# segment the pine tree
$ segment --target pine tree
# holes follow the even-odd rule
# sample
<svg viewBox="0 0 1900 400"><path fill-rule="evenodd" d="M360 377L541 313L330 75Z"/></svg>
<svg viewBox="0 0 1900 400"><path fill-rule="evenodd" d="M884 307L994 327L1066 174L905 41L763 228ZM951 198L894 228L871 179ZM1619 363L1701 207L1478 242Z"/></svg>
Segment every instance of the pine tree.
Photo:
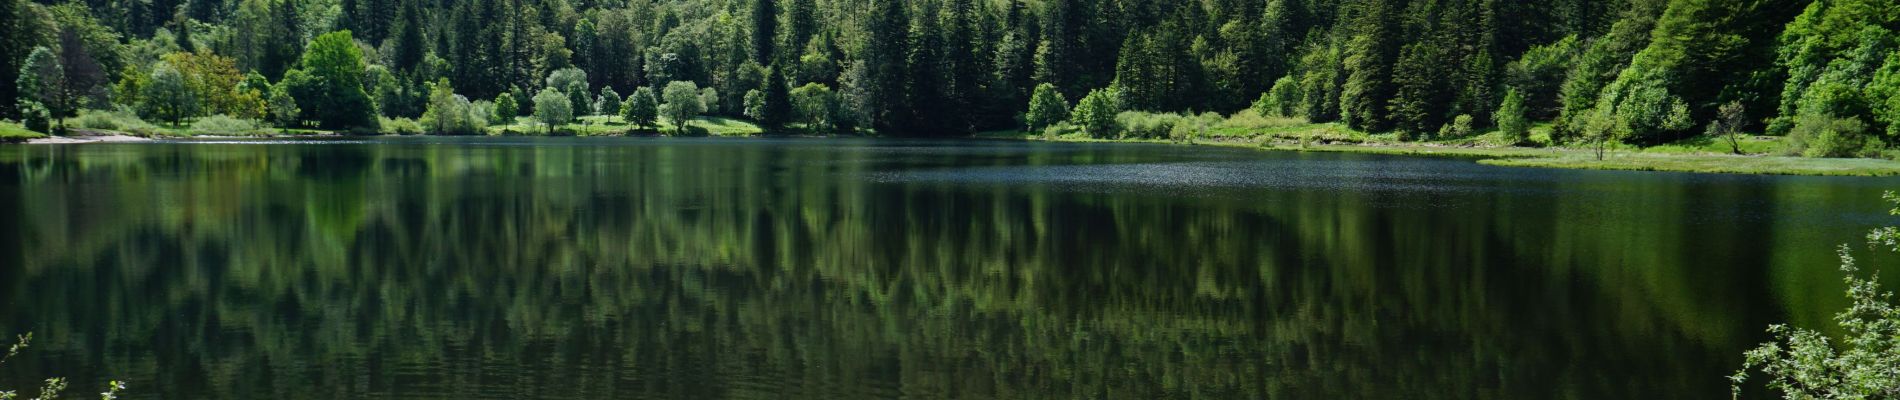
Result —
<svg viewBox="0 0 1900 400"><path fill-rule="evenodd" d="M761 89L761 108L759 117L760 124L768 129L775 129L782 128L784 124L790 120L792 108L789 90L784 74L779 68L774 68Z"/></svg>
<svg viewBox="0 0 1900 400"><path fill-rule="evenodd" d="M901 0L874 0L868 28L863 62L867 70L865 88L869 97L866 111L874 128L898 131L909 118L911 104L908 93L907 75L911 41L907 13Z"/></svg>
<svg viewBox="0 0 1900 400"><path fill-rule="evenodd" d="M1392 129L1393 123L1388 107L1397 90L1392 80L1394 65L1400 51L1397 35L1395 6L1388 4L1389 0L1359 0L1347 6L1351 14L1346 28L1351 33L1344 50L1344 63L1346 78L1341 96L1342 113L1346 122L1353 128L1377 132Z"/></svg>
<svg viewBox="0 0 1900 400"><path fill-rule="evenodd" d="M427 45L423 36L423 22L415 0L406 2L401 8L401 14L394 43L394 56L392 62L395 70L407 74L413 74L421 64L427 51Z"/></svg>
<svg viewBox="0 0 1900 400"><path fill-rule="evenodd" d="M760 64L772 64L777 37L778 15L776 0L751 0L753 5L750 16L751 22L751 50L752 60Z"/></svg>
<svg viewBox="0 0 1900 400"><path fill-rule="evenodd" d="M21 94L14 83L18 79L22 64L30 49L29 32L22 18L23 0L0 0L0 118L7 118L19 115L17 111L17 101Z"/></svg>
<svg viewBox="0 0 1900 400"><path fill-rule="evenodd" d="M1497 128L1514 144L1522 144L1529 143L1529 122L1524 97L1514 89L1508 89L1505 98L1495 114Z"/></svg>

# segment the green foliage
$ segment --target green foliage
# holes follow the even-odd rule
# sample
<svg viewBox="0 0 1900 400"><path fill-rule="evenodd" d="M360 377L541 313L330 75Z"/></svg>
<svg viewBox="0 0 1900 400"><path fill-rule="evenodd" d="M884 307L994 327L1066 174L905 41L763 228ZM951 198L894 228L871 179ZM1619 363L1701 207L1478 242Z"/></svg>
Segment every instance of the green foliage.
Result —
<svg viewBox="0 0 1900 400"><path fill-rule="evenodd" d="M478 135L486 133L487 123L487 116L477 112L466 98L455 94L448 78L441 78L431 86L427 110L419 121L426 134Z"/></svg>
<svg viewBox="0 0 1900 400"><path fill-rule="evenodd" d="M574 119L571 99L564 93L556 89L548 88L540 91L533 99L535 106L534 120L547 127L547 134L553 135L558 126L568 123Z"/></svg>
<svg viewBox="0 0 1900 400"><path fill-rule="evenodd" d="M66 379L57 377L44 380L43 385L39 389L39 395L33 400L50 400L57 399L66 388L67 384ZM32 331L16 337L16 342L9 346L5 354L0 354L0 366L4 365L21 351L29 347L34 336ZM101 400L115 400L126 387L124 382L114 380L108 382L105 391L100 393ZM17 391L0 388L0 400L16 399L19 395Z"/></svg>
<svg viewBox="0 0 1900 400"><path fill-rule="evenodd" d="M1507 90L1503 103L1499 107L1499 111L1493 115L1496 119L1495 123L1499 130L1512 144L1525 144L1530 142L1529 137L1530 123L1524 97L1516 88Z"/></svg>
<svg viewBox="0 0 1900 400"><path fill-rule="evenodd" d="M1591 41L1567 73L1559 92L1561 107L1552 136L1552 143L1561 143L1584 136L1588 136L1589 122L1597 122L1595 109L1601 90L1616 78L1635 54L1647 46L1656 15L1661 13L1662 0L1630 1L1631 8L1624 13L1624 17L1613 24L1608 34Z"/></svg>
<svg viewBox="0 0 1900 400"><path fill-rule="evenodd" d="M1863 277L1849 246L1842 244L1837 250L1847 290L1845 294L1852 304L1833 318L1843 335L1835 339L1824 332L1775 324L1767 329L1776 339L1745 353L1745 363L1731 378L1733 395L1738 397L1753 371L1760 370L1768 379L1764 382L1769 389L1781 392L1787 399L1875 399L1900 397L1900 374L1893 370L1900 363L1900 303L1896 303L1894 293L1881 290L1878 275ZM1884 227L1873 230L1867 237L1871 247L1900 252L1900 228ZM1888 191L1883 198L1897 206L1888 214L1900 216L1900 196Z"/></svg>
<svg viewBox="0 0 1900 400"><path fill-rule="evenodd" d="M1386 1L1375 0L1355 3L1354 15L1342 28L1348 30L1350 37L1343 50L1343 65L1346 78L1343 85L1340 99L1343 119L1353 128L1373 132L1387 131L1394 127L1390 112L1392 98L1396 97L1397 87L1393 81L1395 64L1400 55L1402 44L1398 27L1398 6Z"/></svg>
<svg viewBox="0 0 1900 400"><path fill-rule="evenodd" d="M275 123L280 127L287 129L301 125L299 118L302 112L294 97L290 94L286 85L275 85L270 90L267 102L271 121Z"/></svg>
<svg viewBox="0 0 1900 400"><path fill-rule="evenodd" d="M758 122L767 129L775 129L782 126L787 121L793 118L793 105L785 77L782 71L773 70L761 89L762 95L760 113L755 117Z"/></svg>
<svg viewBox="0 0 1900 400"><path fill-rule="evenodd" d="M629 123L639 127L653 127L657 119L659 111L658 101L652 89L644 86L638 88L631 94L623 105L622 110L623 119Z"/></svg>
<svg viewBox="0 0 1900 400"><path fill-rule="evenodd" d="M621 109L622 98L611 86L601 88L600 92L596 97L593 109L597 114L606 115L617 115Z"/></svg>
<svg viewBox="0 0 1900 400"><path fill-rule="evenodd" d="M391 135L418 135L424 133L422 126L416 121L408 118L394 118L378 117L378 130L374 131L369 131L359 128L350 132L353 134L362 134L377 133Z"/></svg>
<svg viewBox="0 0 1900 400"><path fill-rule="evenodd" d="M57 133L52 130L52 120L51 115L39 102L20 102L23 127L30 131L45 133Z"/></svg>
<svg viewBox="0 0 1900 400"><path fill-rule="evenodd" d="M1066 100L1053 84L1043 83L1037 85L1030 100L1028 109L1024 116L1025 122L1030 130L1040 130L1067 120L1069 116L1070 106Z"/></svg>
<svg viewBox="0 0 1900 400"><path fill-rule="evenodd" d="M667 84L663 92L664 103L659 107L660 113L675 124L674 134L681 135L686 133L687 123L704 112L704 104L701 99L699 87L691 81L674 81Z"/></svg>
<svg viewBox="0 0 1900 400"><path fill-rule="evenodd" d="M746 91L742 101L743 113L746 117L756 120L760 120L765 114L765 109L764 94L756 89Z"/></svg>
<svg viewBox="0 0 1900 400"><path fill-rule="evenodd" d="M75 118L74 123L83 128L97 130L123 132L135 135L148 137L160 134L159 128L142 119L132 109L122 107L114 110L83 110Z"/></svg>
<svg viewBox="0 0 1900 400"><path fill-rule="evenodd" d="M196 119L189 127L193 134L202 135L225 136L250 136L268 134L257 121L237 118L222 114L217 114Z"/></svg>
<svg viewBox="0 0 1900 400"><path fill-rule="evenodd" d="M302 73L287 73L287 77L301 75L301 77L284 79L291 85L291 92L305 112L306 119L315 121L320 129L377 131L379 123L374 104L362 86L365 67L361 51L355 44L350 31L339 31L320 35L311 42L306 49L301 62Z"/></svg>
<svg viewBox="0 0 1900 400"><path fill-rule="evenodd" d="M1532 120L1543 120L1555 117L1562 107L1560 92L1566 76L1585 48L1585 43L1575 35L1569 35L1559 41L1531 48L1518 59L1506 66L1505 83L1521 97L1524 118Z"/></svg>
<svg viewBox="0 0 1900 400"><path fill-rule="evenodd" d="M17 72L17 78L15 85L19 98L19 103L32 103L45 104L46 99L56 95L56 87L59 81L63 79L63 74L56 57L51 49L42 46L34 48L21 64L21 68Z"/></svg>
<svg viewBox="0 0 1900 400"><path fill-rule="evenodd" d="M838 122L841 118L840 111L840 99L829 87L818 83L808 83L790 91L790 95L796 120L805 124L807 129L818 132L830 132L839 130Z"/></svg>
<svg viewBox="0 0 1900 400"><path fill-rule="evenodd" d="M490 121L493 124L510 124L514 123L518 115L518 107L516 99L511 93L504 92L496 96L494 103L494 107Z"/></svg>
<svg viewBox="0 0 1900 400"><path fill-rule="evenodd" d="M1341 61L1342 53L1338 46L1328 43L1324 45L1313 45L1301 59L1306 68L1305 72L1301 75L1300 87L1304 93L1301 103L1301 115L1314 122L1332 122L1341 118L1341 97L1346 75Z"/></svg>
<svg viewBox="0 0 1900 400"><path fill-rule="evenodd" d="M190 89L183 74L168 63L161 63L154 67L147 84L143 88L142 98L145 102L144 108L152 115L168 122L173 126L178 126L183 119L197 114L202 106L196 92Z"/></svg>
<svg viewBox="0 0 1900 400"><path fill-rule="evenodd" d="M1731 153L1739 155L1743 154L1739 137L1746 123L1745 107L1740 101L1726 103L1719 108L1717 118L1709 124L1706 130L1706 135L1726 141L1730 146Z"/></svg>
<svg viewBox="0 0 1900 400"><path fill-rule="evenodd" d="M1112 86L1108 88L1092 90L1089 94L1079 101L1072 112L1070 121L1088 135L1099 138L1110 138L1119 131L1115 117L1123 111L1120 89Z"/></svg>
<svg viewBox="0 0 1900 400"><path fill-rule="evenodd" d="M1469 115L1462 114L1455 117L1449 122L1440 127L1437 133L1437 137L1442 139L1455 138L1462 138L1470 136L1475 132L1472 124L1473 118Z"/></svg>
<svg viewBox="0 0 1900 400"><path fill-rule="evenodd" d="M1169 138L1174 131L1177 124L1181 123L1183 119L1180 115L1172 113L1155 113L1131 111L1125 111L1115 115L1116 124L1121 130L1118 138L1133 139L1160 139Z"/></svg>
<svg viewBox="0 0 1900 400"><path fill-rule="evenodd" d="M1817 112L1800 115L1790 133L1788 151L1804 156L1820 158L1851 157L1860 155L1870 144L1866 132L1868 128L1865 123L1854 117L1837 117L1826 113Z"/></svg>
<svg viewBox="0 0 1900 400"><path fill-rule="evenodd" d="M1299 82L1290 75L1276 80L1268 92L1262 94L1260 98L1254 102L1250 108L1256 113L1263 116L1289 117L1298 115L1300 111L1300 103L1304 96L1299 86Z"/></svg>

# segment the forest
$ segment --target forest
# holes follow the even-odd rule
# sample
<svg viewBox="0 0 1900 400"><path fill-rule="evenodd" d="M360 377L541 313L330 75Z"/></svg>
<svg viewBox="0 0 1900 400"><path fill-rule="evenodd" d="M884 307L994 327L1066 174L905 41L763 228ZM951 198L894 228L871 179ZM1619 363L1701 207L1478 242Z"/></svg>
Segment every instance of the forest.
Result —
<svg viewBox="0 0 1900 400"><path fill-rule="evenodd" d="M524 125L523 134L560 134L563 125L604 120L654 132L693 133L687 122L706 116L751 121L766 130L910 136L961 136L995 129L1064 132L1102 138L1157 136L1226 115L1296 119L1414 141L1492 131L1525 145L1612 144L1646 146L1741 133L1781 137L1796 154L1818 157L1887 156L1900 130L1900 4L1885 0L760 0L97 0L63 2L0 0L0 80L0 115L43 133L78 126L134 131L187 125L204 132L268 129L370 133L482 134Z"/></svg>

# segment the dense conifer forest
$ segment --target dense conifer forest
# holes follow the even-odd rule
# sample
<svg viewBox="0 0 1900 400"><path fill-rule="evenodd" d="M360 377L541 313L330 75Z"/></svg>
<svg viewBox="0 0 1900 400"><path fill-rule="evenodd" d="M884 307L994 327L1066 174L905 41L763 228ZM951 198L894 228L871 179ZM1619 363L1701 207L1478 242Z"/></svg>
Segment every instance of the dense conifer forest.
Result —
<svg viewBox="0 0 1900 400"><path fill-rule="evenodd" d="M1497 128L1513 136L1548 122L1548 143L1662 144L1700 135L1746 132L1782 136L1809 156L1877 155L1900 131L1900 5L1887 0L915 0L92 0L71 2L0 0L0 80L0 115L54 131L92 109L90 120L137 120L172 126L257 126L367 132L478 133L522 119L549 129L593 115L643 128L684 130L696 116L718 116L755 121L769 131L790 126L825 132L876 132L883 135L960 135L999 129L1072 129L1102 138L1140 134L1142 122L1122 114L1132 111L1186 115L1249 113L1324 122L1412 141Z"/></svg>

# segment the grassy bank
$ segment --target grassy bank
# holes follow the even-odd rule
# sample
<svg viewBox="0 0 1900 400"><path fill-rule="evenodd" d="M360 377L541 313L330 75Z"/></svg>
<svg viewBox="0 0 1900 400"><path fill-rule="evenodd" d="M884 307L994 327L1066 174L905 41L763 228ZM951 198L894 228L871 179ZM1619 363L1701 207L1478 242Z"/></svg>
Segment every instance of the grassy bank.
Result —
<svg viewBox="0 0 1900 400"><path fill-rule="evenodd" d="M0 142L22 142L31 139L43 138L47 136L41 133L28 130L16 123L0 121Z"/></svg>
<svg viewBox="0 0 1900 400"><path fill-rule="evenodd" d="M1725 139L1702 137L1646 148L1624 145L1611 145L1601 161L1597 159L1595 149L1580 146L1530 147L1510 146L1510 141L1493 132L1463 137L1410 142L1398 140L1394 134L1371 134L1352 130L1336 123L1314 124L1284 118L1238 122L1230 121L1214 126L1191 138L1100 139L1074 133L1051 136L1041 133L998 131L979 133L977 138L1077 142L1172 143L1289 151L1342 152L1373 154L1466 157L1486 165L1521 167L1607 170L1834 176L1900 176L1900 162L1878 159L1807 158L1780 155L1784 144L1778 137L1748 136L1738 141L1744 155L1734 155L1729 143ZM1547 144L1549 125L1533 128L1531 141Z"/></svg>

